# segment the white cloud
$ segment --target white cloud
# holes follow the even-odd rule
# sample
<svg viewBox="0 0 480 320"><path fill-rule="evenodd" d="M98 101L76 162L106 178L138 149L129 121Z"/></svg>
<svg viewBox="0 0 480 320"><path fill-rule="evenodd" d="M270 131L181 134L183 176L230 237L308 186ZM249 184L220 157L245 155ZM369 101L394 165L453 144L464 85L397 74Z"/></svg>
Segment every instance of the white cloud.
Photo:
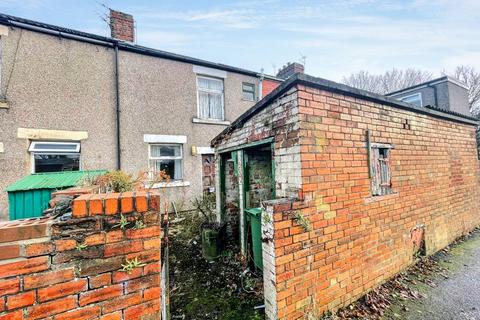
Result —
<svg viewBox="0 0 480 320"><path fill-rule="evenodd" d="M137 32L137 42L140 44L146 44L151 47L156 48L160 48L163 50L172 50L179 49L183 47L187 47L192 40L190 36L179 32L173 32L161 30L151 30L147 31Z"/></svg>

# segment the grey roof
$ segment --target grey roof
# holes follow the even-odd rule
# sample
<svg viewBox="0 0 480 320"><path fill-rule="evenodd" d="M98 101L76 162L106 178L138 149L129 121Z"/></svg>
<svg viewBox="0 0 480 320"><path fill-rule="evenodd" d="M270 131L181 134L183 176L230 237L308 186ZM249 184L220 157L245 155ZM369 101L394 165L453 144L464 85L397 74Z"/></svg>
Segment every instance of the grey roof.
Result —
<svg viewBox="0 0 480 320"><path fill-rule="evenodd" d="M283 94L293 86L298 85L303 85L336 93L343 94L369 101L378 103L409 111L457 122L473 125L478 125L478 119L458 113L450 111L441 110L432 106L421 107L408 103L397 100L397 99L377 94L345 85L321 78L314 77L304 74L298 73L288 79L280 85L268 95L258 102L239 117L228 127L224 129L221 133L214 138L211 143L213 147L226 135L238 128L242 127L245 122L266 107L277 98Z"/></svg>
<svg viewBox="0 0 480 320"><path fill-rule="evenodd" d="M165 51L142 46L107 37L97 35L67 28L35 21L0 13L0 24L16 27L28 29L33 31L55 35L81 41L94 43L99 45L110 46L118 45L119 49L136 53L193 64L222 70L251 76L258 77L261 73L245 69L235 67L223 64L195 58ZM272 76L265 76L271 79L282 80Z"/></svg>
<svg viewBox="0 0 480 320"><path fill-rule="evenodd" d="M391 92L386 94L386 96L391 96L395 95L409 91L420 88L435 84L444 82L448 81L468 90L468 87L463 83L459 80L447 75L437 78L415 85L398 90Z"/></svg>

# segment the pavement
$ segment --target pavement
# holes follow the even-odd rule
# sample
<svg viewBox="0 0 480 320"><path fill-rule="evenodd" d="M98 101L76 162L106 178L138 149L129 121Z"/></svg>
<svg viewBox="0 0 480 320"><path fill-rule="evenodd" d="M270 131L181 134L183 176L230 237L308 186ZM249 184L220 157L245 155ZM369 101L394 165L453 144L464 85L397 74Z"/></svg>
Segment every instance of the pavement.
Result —
<svg viewBox="0 0 480 320"><path fill-rule="evenodd" d="M431 279L436 286L431 286L423 284L419 284L415 287L424 297L414 301L397 301L390 309L385 316L385 319L428 320L480 320L480 231L476 231L465 241L456 245L452 246L448 253L441 253L436 255L435 258L444 268L448 269L448 279L438 274Z"/></svg>

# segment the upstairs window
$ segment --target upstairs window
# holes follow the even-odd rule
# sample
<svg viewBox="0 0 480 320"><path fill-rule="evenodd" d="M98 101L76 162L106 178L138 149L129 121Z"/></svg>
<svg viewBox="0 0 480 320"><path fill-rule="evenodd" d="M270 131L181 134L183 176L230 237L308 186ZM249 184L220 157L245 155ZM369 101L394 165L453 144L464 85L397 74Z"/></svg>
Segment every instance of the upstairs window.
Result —
<svg viewBox="0 0 480 320"><path fill-rule="evenodd" d="M150 173L156 174L163 170L169 176L171 180L181 180L183 175L183 171L182 167L183 165L182 144L149 144L149 151Z"/></svg>
<svg viewBox="0 0 480 320"><path fill-rule="evenodd" d="M255 89L255 85L256 84L243 82L242 85L242 96L243 100L251 101L255 101L256 97Z"/></svg>
<svg viewBox="0 0 480 320"><path fill-rule="evenodd" d="M198 108L199 118L206 119L220 120L224 120L224 84L222 79L213 78L202 76L198 76L197 79Z"/></svg>
<svg viewBox="0 0 480 320"><path fill-rule="evenodd" d="M422 107L423 105L422 98L422 94L420 93L417 93L410 95L399 98L400 100L404 102L413 104L419 107Z"/></svg>
<svg viewBox="0 0 480 320"><path fill-rule="evenodd" d="M390 160L390 153L392 146L387 144L381 144L373 143L371 146L370 162L371 176L371 184L372 196L376 196L387 195L392 193L391 179Z"/></svg>
<svg viewBox="0 0 480 320"><path fill-rule="evenodd" d="M32 155L32 173L50 172L71 171L76 171L80 170L80 142L67 142L35 141L30 144L29 151Z"/></svg>

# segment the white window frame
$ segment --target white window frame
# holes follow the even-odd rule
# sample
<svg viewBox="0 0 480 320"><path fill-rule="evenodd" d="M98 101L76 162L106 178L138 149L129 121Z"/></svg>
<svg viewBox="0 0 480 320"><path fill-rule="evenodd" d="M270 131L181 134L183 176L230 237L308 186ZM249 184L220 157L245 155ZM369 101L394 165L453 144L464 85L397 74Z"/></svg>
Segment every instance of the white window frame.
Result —
<svg viewBox="0 0 480 320"><path fill-rule="evenodd" d="M257 86L254 84L256 83L246 82L242 82L241 86L242 92L242 100L247 101L256 101L257 97ZM249 86L251 86L253 90L253 99L248 99L244 97L243 93L247 91L244 90L244 85L251 87ZM251 92L249 91L248 91L249 93Z"/></svg>
<svg viewBox="0 0 480 320"><path fill-rule="evenodd" d="M69 142L47 141L31 141L30 145L28 150L30 154L30 173L36 173L35 166L35 155L68 155L79 154L79 171L83 170L82 169L82 163L81 159L82 159L81 151L80 146L81 148L80 142ZM75 144L76 146L75 150L64 151L56 149L49 149L35 150L35 146L39 144L49 144L58 145L71 144Z"/></svg>
<svg viewBox="0 0 480 320"><path fill-rule="evenodd" d="M220 78L208 76L197 74L196 81L197 89L196 93L197 97L197 114L198 118L203 120L220 121L225 121L225 83L223 78ZM203 89L200 89L199 85L199 81L198 81L200 78L222 82L222 87L223 89L221 95L222 108L221 113L221 118L211 118L203 117L201 114L200 109L201 111L200 104L199 93L200 91L208 93L213 93L218 94L218 91L214 90Z"/></svg>
<svg viewBox="0 0 480 320"><path fill-rule="evenodd" d="M80 142L57 142L51 141L53 142L47 141L32 141L28 150L29 152L40 153L56 154L73 153L80 153ZM41 144L62 145L75 145L75 149L73 150L64 151L57 149L47 149L35 150L36 145L43 145Z"/></svg>
<svg viewBox="0 0 480 320"><path fill-rule="evenodd" d="M399 97L399 100L406 103L414 104L414 103L406 101L405 101L406 99L417 98L420 102L420 107L423 107L423 100L422 93L420 92L418 92L416 93L401 97Z"/></svg>
<svg viewBox="0 0 480 320"><path fill-rule="evenodd" d="M149 172L152 176L155 173L152 169L151 161L154 160L176 160L180 159L181 161L181 179L175 179L171 177L170 176L171 181L183 181L184 179L184 164L185 162L183 148L183 144L179 143L149 143L148 146L148 164ZM180 151L180 156L170 156L152 157L151 152L151 147L154 146L170 146L179 147Z"/></svg>

